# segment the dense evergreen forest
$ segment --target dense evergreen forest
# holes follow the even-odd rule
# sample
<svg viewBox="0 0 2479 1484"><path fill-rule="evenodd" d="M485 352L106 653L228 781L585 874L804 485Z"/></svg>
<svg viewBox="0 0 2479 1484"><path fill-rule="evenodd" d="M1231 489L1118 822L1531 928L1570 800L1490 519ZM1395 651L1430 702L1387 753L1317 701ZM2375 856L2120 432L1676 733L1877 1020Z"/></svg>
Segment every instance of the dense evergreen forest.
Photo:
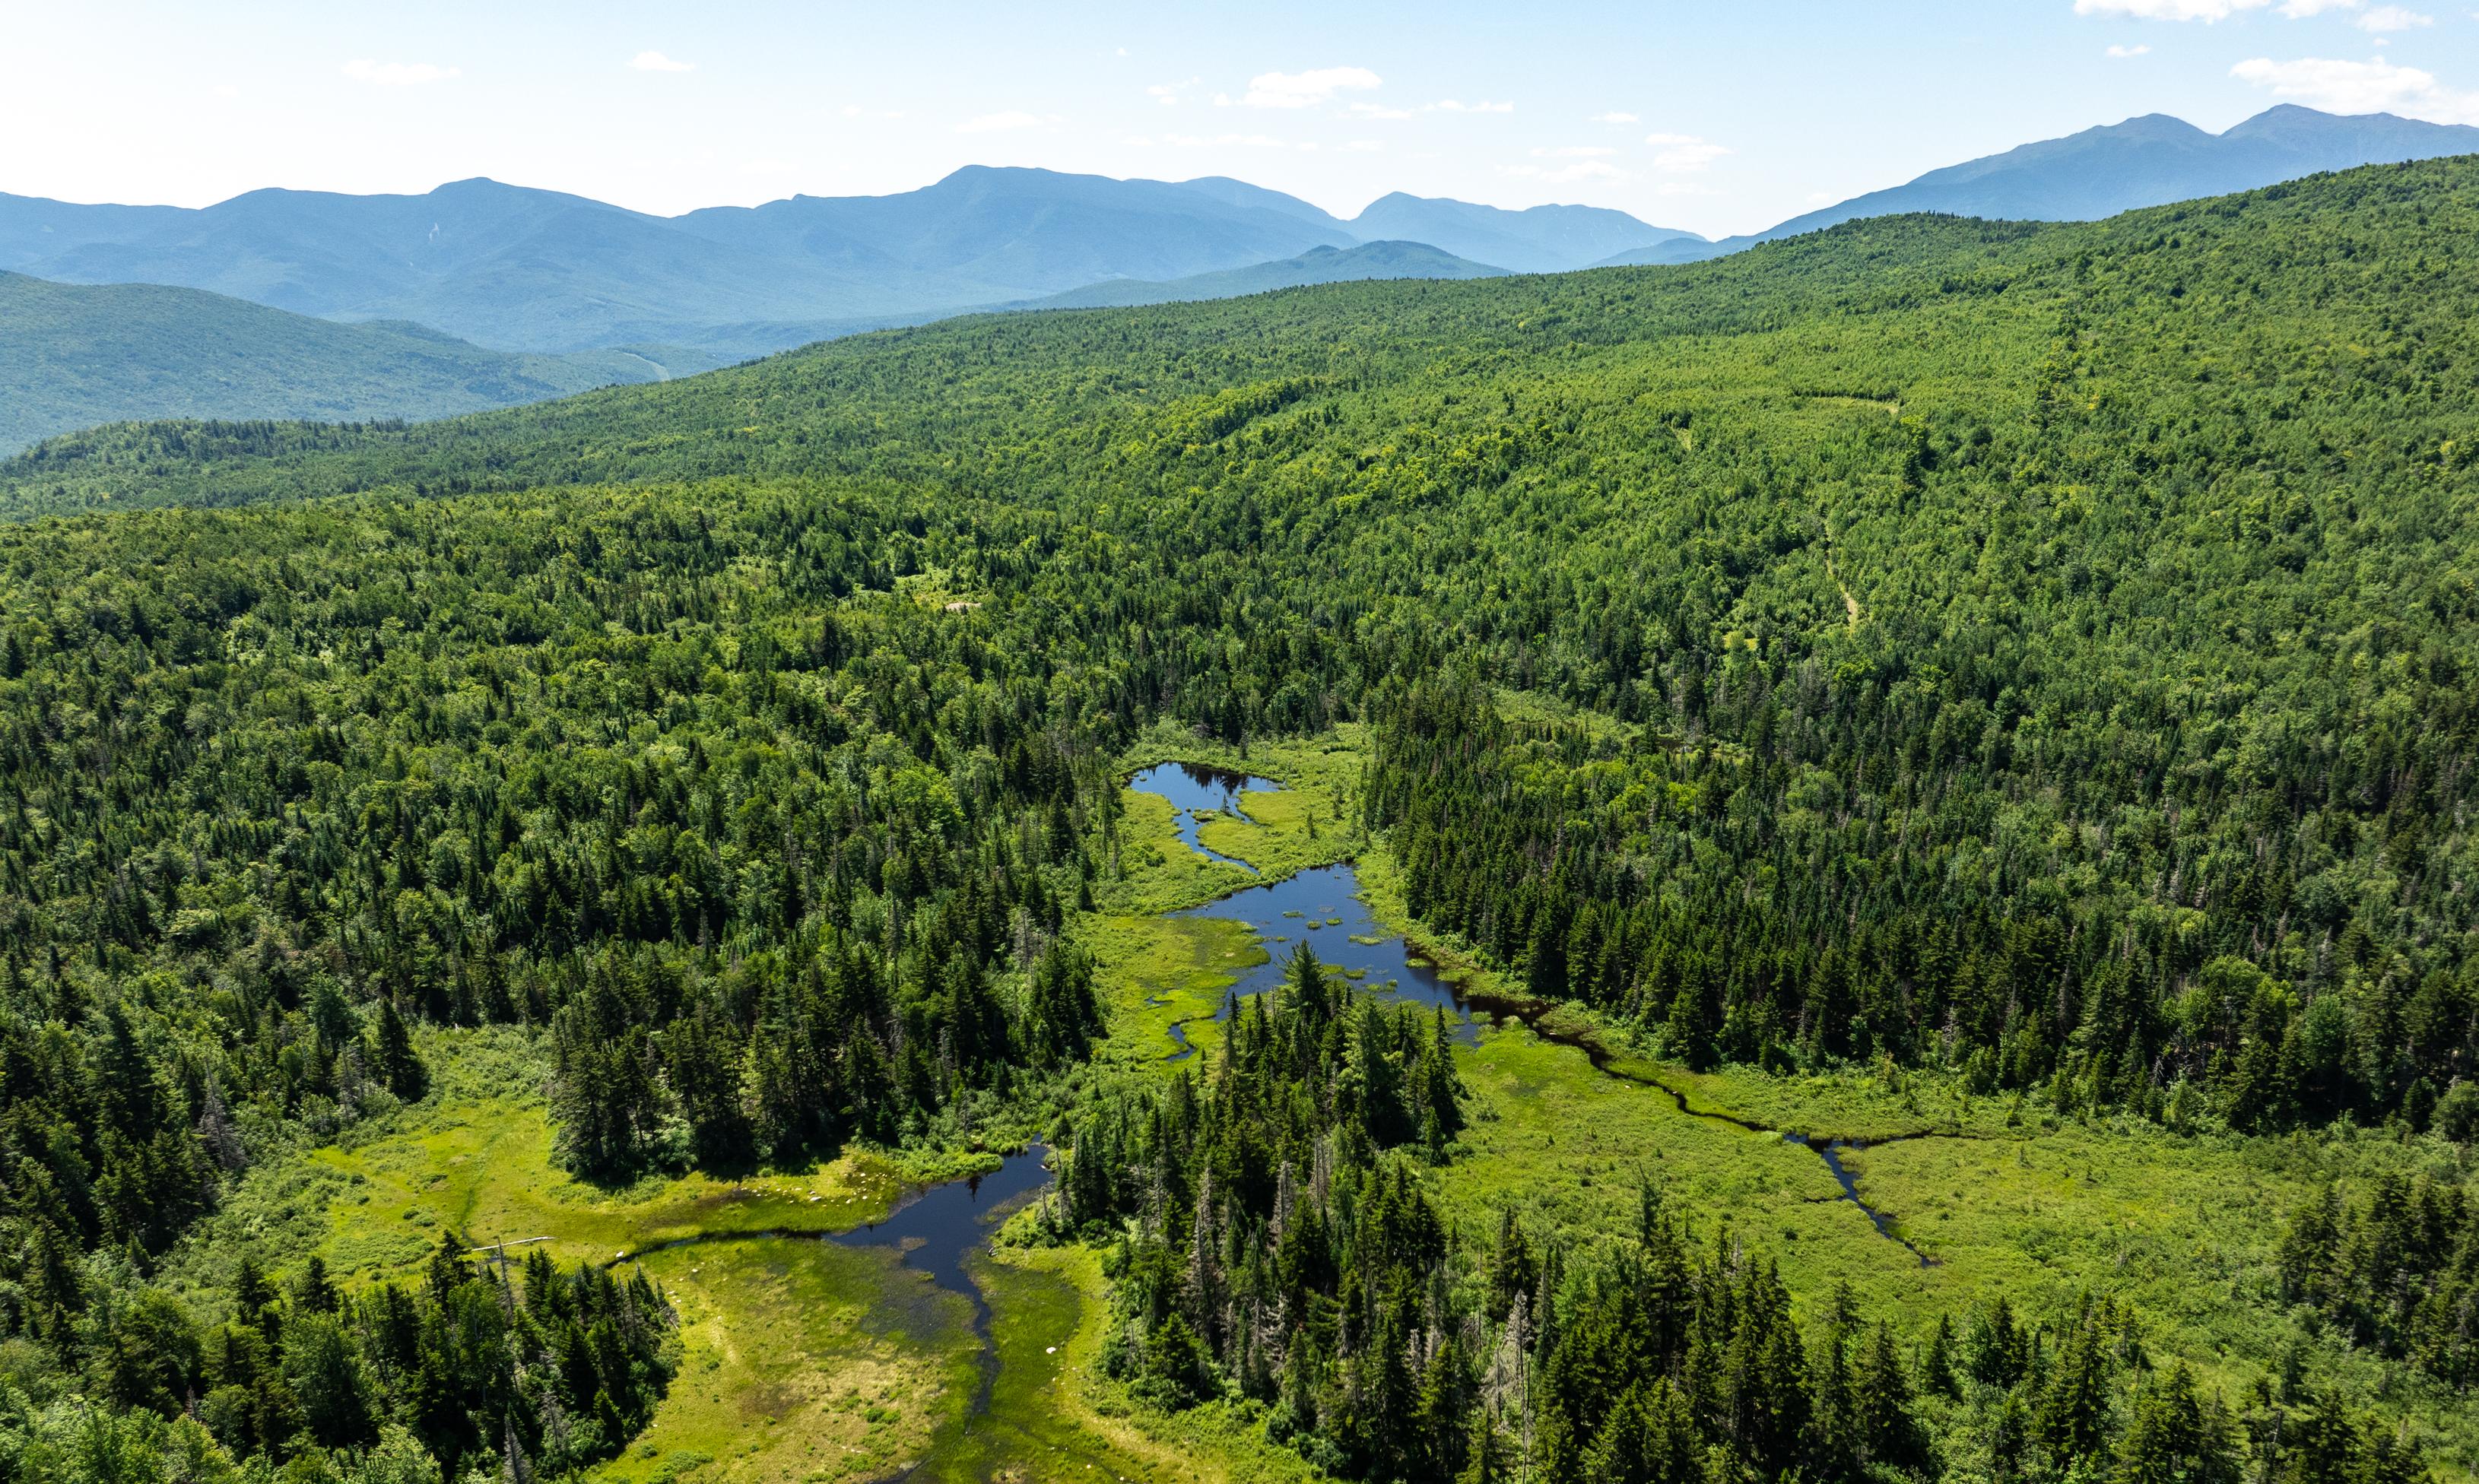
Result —
<svg viewBox="0 0 2479 1484"><path fill-rule="evenodd" d="M1232 1387L1270 1407L1269 1430L1342 1478L1679 1484L1709 1480L2090 1477L2140 1480L2325 1479L2407 1484L2420 1470L2389 1428L2291 1379L2259 1392L2242 1417L2201 1390L2185 1367L2153 1365L2134 1317L2104 1298L2052 1323L2023 1324L2001 1294L1959 1330L1944 1319L1914 1347L1884 1322L1864 1326L1844 1289L1814 1334L1801 1335L1777 1270L1719 1228L1700 1244L1647 1184L1635 1231L1571 1255L1561 1244L1536 1245L1510 1211L1487 1250L1461 1250L1413 1175L1461 1121L1444 1030L1350 997L1302 944L1274 993L1249 1001L1201 1091L1187 1078L1088 1109L1050 1219L1065 1233L1109 1241L1122 1321L1104 1359L1139 1395L1177 1407Z"/></svg>
<svg viewBox="0 0 2479 1484"><path fill-rule="evenodd" d="M1116 860L1117 756L1158 719L1231 745L1363 720L1374 740L1361 813L1399 859L1416 915L1544 995L1581 1000L1682 1062L1800 1068L1883 1058L2078 1108L2258 1132L2351 1119L2479 1135L2479 962L2468 885L2479 615L2479 164L2375 167L2090 225L2032 227L1918 217L1854 224L1698 267L1453 284L1349 284L1229 303L976 320L861 338L690 380L430 425L123 425L50 442L1 468L0 598L0 1379L28 1459L97 1426L151 1458L470 1462L616 1447L663 1386L661 1295L529 1270L483 1391L521 1409L441 1403L376 1318L334 1341L318 1292L196 1316L150 1296L150 1269L248 1163L426 1093L420 1027L523 1022L549 1037L561 1158L586 1177L800 1162L852 1141L955 1143L1039 1103L1102 1028L1075 921ZM1447 1156L1457 1104L1433 1027L1364 1013L1307 965L1205 1081L1093 1115L1069 1161L1070 1228L1111 1235L1136 1342L1114 1364L1163 1402L1227 1386L1266 1400L1306 1451L1362 1478L1499 1474L1503 1446L1562 1477L1672 1478L1715 1448L1752 1473L1930 1472L1967 1455L2000 1475L2392 1479L2411 1466L2306 1382L2249 1401L2148 1373L2106 1306L1928 1353L1852 1324L1797 1334L1763 1267L1647 1202L1644 1230L1611 1251L1465 1250L1426 1214L1418 1172ZM2364 1272L2468 1287L2458 1190L2405 1252L2343 1199L2299 1241L2295 1292L2389 1354L2466 1380L2463 1315L2371 1295ZM1448 1436L1406 1420L1470 1413L1509 1343L1559 1390ZM410 1334L482 1304L454 1252L406 1310ZM330 1363L364 1376L341 1422L308 1420Z"/></svg>

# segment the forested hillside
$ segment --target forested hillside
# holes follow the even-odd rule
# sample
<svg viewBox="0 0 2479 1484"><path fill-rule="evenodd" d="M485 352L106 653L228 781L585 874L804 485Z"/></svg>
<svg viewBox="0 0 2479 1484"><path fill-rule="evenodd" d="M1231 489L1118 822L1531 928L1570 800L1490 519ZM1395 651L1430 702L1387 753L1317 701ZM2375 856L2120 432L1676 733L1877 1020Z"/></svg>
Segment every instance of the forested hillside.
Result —
<svg viewBox="0 0 2479 1484"><path fill-rule="evenodd" d="M0 271L0 449L13 453L43 438L108 422L174 416L384 421L441 417L559 396L617 382L654 381L721 364L699 352L660 346L540 356L496 351L404 323L335 323L198 291L149 285L77 286Z"/></svg>
<svg viewBox="0 0 2479 1484"><path fill-rule="evenodd" d="M1333 285L1237 303L977 320L865 337L689 381L401 429L235 422L125 425L50 442L0 469L19 524L0 529L0 997L13 1380L39 1437L83 1426L60 1376L245 1460L303 1457L297 1434L190 1416L183 1388L250 1387L245 1339L207 1346L199 1377L130 1379L116 1359L181 1328L145 1298L147 1270L244 1164L424 1095L424 1027L515 1021L546 1030L562 1159L594 1178L802 1161L855 1139L936 1144L1035 1121L1103 1027L1076 924L1118 870L1119 757L1163 718L1220 746L1365 724L1373 749L1358 809L1429 932L1688 1066L1908 1066L2050 1108L2250 1134L2353 1119L2457 1140L2479 1135L2479 964L2469 893L2479 465L2479 165L2384 166L2087 226L2028 228L1920 217L1839 228L1704 266L1536 279ZM1498 1467L1495 1435L1411 1453L1379 1355L1417 1331L1426 1385L1467 1381L1515 1294L1586 1328L1519 1341L1517 1362L1629 1379L1571 1397L1562 1477L1675 1478L1708 1447L1761 1475L1932 1471L1907 1431L1821 1433L1763 1397L1836 1385L1948 1387L1957 1436L2016 1439L2009 1470L2202 1478L2239 1465L2221 1411L2143 1368L2114 1311L2049 1317L2028 1358L1999 1335L1972 1385L1906 1371L1853 1321L1803 1344L1743 1253L1692 1259L1657 1209L1572 1282L1470 1294L1489 1256L1425 1228L1418 1171L1451 1159L1455 1101L1426 1027L1343 1012L1308 964L1260 1039L1238 1037L1199 1109L1116 1104L1154 1192L1076 1185L1070 1225L1128 1229L1121 1292L1158 1402L1228 1386L1279 1406L1305 1452L1360 1478ZM2386 1484L2409 1468L2389 1437L2286 1381L2244 1453L2270 1475ZM1294 1212L1272 1186L1283 1159L1373 1259L1347 1294L1338 1271L1230 1272L1253 1232ZM1182 1240L1223 1243L1211 1270L1316 1310L1314 1345L1253 1345L1167 1268ZM409 1437L449 1469L494 1437L535 1454L543 1429L469 1403L422 1414ZM626 1433L664 1376L658 1318L628 1383L560 1394ZM1677 1271L1662 1343L1611 1360L1643 1270ZM1777 1353L1776 1393L1696 1372L1698 1346ZM2398 1353L2460 1321L2366 1315L2364 1343ZM2344 1310L2350 1266L2298 1261L2298 1301ZM1586 1459L1610 1417L1646 1441L1632 1462ZM2025 1451L2023 1409L2057 1394L2057 1421ZM2371 1220L2340 1198L2317 1234Z"/></svg>

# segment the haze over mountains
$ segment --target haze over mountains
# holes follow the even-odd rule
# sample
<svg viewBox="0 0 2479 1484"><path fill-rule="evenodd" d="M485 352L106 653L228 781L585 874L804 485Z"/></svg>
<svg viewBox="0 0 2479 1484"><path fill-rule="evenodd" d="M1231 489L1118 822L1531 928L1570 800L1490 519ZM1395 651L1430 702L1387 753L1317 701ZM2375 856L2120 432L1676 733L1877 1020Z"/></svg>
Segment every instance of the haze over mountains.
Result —
<svg viewBox="0 0 2479 1484"><path fill-rule="evenodd" d="M1471 261L1418 242L1377 241L1347 248L1320 246L1293 258L1163 282L1125 279L1110 280L1009 307L1027 310L1119 307L1178 301L1233 297L1316 284L1388 278L1467 279L1508 275L1508 269Z"/></svg>
<svg viewBox="0 0 2479 1484"><path fill-rule="evenodd" d="M2279 106L2216 136L2166 115L2147 115L1933 171L1751 235L1716 242L1608 209L1552 205L1516 211L1394 192L1345 219L1289 194L1225 177L1172 183L971 166L919 191L876 197L805 197L658 217L574 195L474 178L417 195L358 196L268 189L201 209L69 203L0 193L0 268L63 285L169 285L205 294L74 297L13 282L0 297L0 392L15 392L19 409L0 423L0 453L49 432L122 416L422 417L574 391L579 377L636 379L971 310L1072 308L1225 296L1357 277L1449 277L1692 262L1862 217L1927 211L1991 217L2082 219L2353 166L2479 151L2479 129ZM319 321L400 321L356 336Z"/></svg>
<svg viewBox="0 0 2479 1484"><path fill-rule="evenodd" d="M68 283L175 283L326 319L407 319L495 348L556 352L678 340L746 354L773 350L864 321L1034 299L1116 278L1162 282L1292 258L1316 247L1350 248L1371 240L1415 240L1494 266L1542 271L1582 267L1611 253L1684 235L1597 208L1546 207L1521 213L1392 195L1369 209L1367 227L1336 219L1304 201L1233 181L1124 181L1034 169L968 166L921 191L879 197L795 197L754 208L713 208L664 219L582 198L479 179L453 183L420 196L352 196L271 189L198 210L84 206L0 196L0 268Z"/></svg>
<svg viewBox="0 0 2479 1484"><path fill-rule="evenodd" d="M1929 212L2000 219L2084 220L2179 200L2230 193L2319 172L2479 151L2479 128L2429 123L2388 115L2336 115L2282 104L2215 135L2168 115L2148 115L1931 171L1897 188L1871 192L1793 218L1760 233L1705 243L1671 242L1629 248L1601 261L1601 266L1689 262L1864 217Z"/></svg>
<svg viewBox="0 0 2479 1484"><path fill-rule="evenodd" d="M712 369L719 360L677 347L640 351L615 347L559 355L490 350L419 325L394 321L343 324L195 290L156 285L75 286L0 272L0 452L13 451L47 437L106 422L170 417L239 420L274 418L350 422L443 417L539 400L616 383L652 381Z"/></svg>

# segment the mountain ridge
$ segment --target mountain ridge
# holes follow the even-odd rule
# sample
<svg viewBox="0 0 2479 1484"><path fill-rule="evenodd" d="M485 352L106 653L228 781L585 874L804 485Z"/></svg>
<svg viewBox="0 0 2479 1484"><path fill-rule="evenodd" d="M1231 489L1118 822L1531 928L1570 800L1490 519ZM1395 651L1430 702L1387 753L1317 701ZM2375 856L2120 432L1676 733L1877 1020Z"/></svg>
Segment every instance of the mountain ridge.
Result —
<svg viewBox="0 0 2479 1484"><path fill-rule="evenodd" d="M173 416L214 419L309 419L348 422L425 419L538 401L615 383L650 381L710 369L717 359L676 347L613 348L560 357L489 350L421 325L381 321L339 323L193 289L153 285L66 285L0 270L0 456L52 436L109 422Z"/></svg>
<svg viewBox="0 0 2479 1484"><path fill-rule="evenodd" d="M152 283L193 288L325 319L410 320L498 350L565 352L649 341L709 345L725 355L788 349L793 327L889 321L1035 299L1112 280L1164 282L1286 261L1318 246L1347 248L1371 241L1417 240L1464 260L1526 271L1581 268L1618 248L1684 236L1602 208L1555 206L1518 211L1391 195L1347 222L1299 198L1222 176L1172 182L968 165L916 191L873 196L793 196L753 207L709 207L665 218L569 193L470 176L419 194L352 195L265 187L203 208L92 206L0 193L0 268L70 284Z"/></svg>
<svg viewBox="0 0 2479 1484"><path fill-rule="evenodd" d="M2336 169L2479 152L2479 128L2423 122L2390 114L2336 115L2281 103L2215 135L2167 114L2143 115L1930 170L1900 186L1857 195L1754 233L1724 239L1704 248L1668 242L1620 252L1595 266L1675 265L1865 217L1929 212L1994 219L2092 220L2172 201L2226 194Z"/></svg>
<svg viewBox="0 0 2479 1484"><path fill-rule="evenodd" d="M1457 280L1509 275L1510 269L1463 259L1423 243L1378 241L1344 248L1319 246L1294 258L1169 281L1115 280L1089 285L1043 298L1005 306L1019 311L1121 307L1234 297L1326 283L1409 278Z"/></svg>

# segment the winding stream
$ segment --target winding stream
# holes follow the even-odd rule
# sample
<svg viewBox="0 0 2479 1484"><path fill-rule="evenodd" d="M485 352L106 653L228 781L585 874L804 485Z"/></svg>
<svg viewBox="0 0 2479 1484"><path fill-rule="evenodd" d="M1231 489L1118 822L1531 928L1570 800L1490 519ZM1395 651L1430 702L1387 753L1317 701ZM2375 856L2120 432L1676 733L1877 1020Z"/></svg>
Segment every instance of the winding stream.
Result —
<svg viewBox="0 0 2479 1484"><path fill-rule="evenodd" d="M979 1386L970 1415L985 1414L999 1365L990 1334L990 1312L985 1296L964 1262L968 1255L990 1240L996 1224L1022 1198L1045 1187L1052 1175L1044 1163L1048 1149L1037 1143L1005 1158L999 1170L924 1188L876 1223L835 1234L827 1240L844 1246L894 1245L903 1265L926 1271L933 1284L964 1295L974 1307L973 1331L981 1343Z"/></svg>
<svg viewBox="0 0 2479 1484"><path fill-rule="evenodd" d="M1038 1142L1005 1158L997 1170L917 1188L877 1222L838 1232L772 1229L702 1233L653 1244L611 1261L606 1267L676 1248L728 1241L818 1241L844 1246L889 1246L897 1252L899 1265L924 1272L934 1286L964 1296L973 1308L973 1331L980 1344L980 1380L968 1420L986 1412L998 1370L998 1358L990 1334L991 1310L965 1259L989 1240L997 1222L1026 1197L1045 1187L1052 1176L1045 1164L1048 1149Z"/></svg>
<svg viewBox="0 0 2479 1484"><path fill-rule="evenodd" d="M1247 817L1240 808L1239 796L1244 790L1278 790L1279 783L1228 769L1188 762L1165 762L1138 772L1127 785L1133 791L1162 797L1171 803L1178 838L1191 850L1211 859L1239 867L1252 875L1262 874L1250 863L1212 851L1201 842L1202 813L1220 812L1245 821Z"/></svg>
<svg viewBox="0 0 2479 1484"><path fill-rule="evenodd" d="M1242 973L1225 995L1247 999L1280 984L1291 944L1306 941L1329 971L1382 999L1398 998L1447 1011L1456 1038L1469 1045L1478 1043L1478 1026L1466 1012L1469 1002L1442 975L1438 965L1376 921L1359 896L1356 873L1348 864L1314 868L1169 915L1237 921L1246 925L1271 957ZM1180 1026L1173 1025L1174 1062L1195 1054ZM1209 1018L1222 1019L1232 1000L1228 998Z"/></svg>
<svg viewBox="0 0 2479 1484"><path fill-rule="evenodd" d="M1842 1162L1842 1152L1936 1135L1927 1131L1874 1139L1802 1134L1693 1105L1685 1091L1659 1080L1631 1059L1626 1062L1595 1036L1552 1023L1553 1003L1525 997L1468 993L1443 975L1439 963L1376 921L1360 896L1356 870L1348 863L1307 870L1286 879L1242 888L1213 902L1169 915L1236 921L1247 926L1270 958L1243 972L1208 1019L1221 1020L1236 1000L1260 994L1281 983L1290 943L1306 940L1321 962L1364 990L1447 1011L1456 1040L1476 1046L1482 1017L1516 1021L1545 1039L1583 1051L1597 1072L1663 1092L1687 1115L1778 1137L1816 1153L1847 1200L1862 1212L1881 1237L1904 1247L1924 1267L1935 1266L1936 1260L1902 1235L1895 1218L1859 1196L1856 1178ZM1192 808L1207 806L1236 811L1240 791L1276 791L1282 786L1272 780L1179 764L1165 764L1137 774L1127 786L1171 799L1183 821L1182 838L1194 848ZM1164 1060L1181 1062L1196 1054L1180 1020L1168 1028L1174 1048ZM1182 801L1199 797L1198 773L1213 775L1218 802L1203 806Z"/></svg>

